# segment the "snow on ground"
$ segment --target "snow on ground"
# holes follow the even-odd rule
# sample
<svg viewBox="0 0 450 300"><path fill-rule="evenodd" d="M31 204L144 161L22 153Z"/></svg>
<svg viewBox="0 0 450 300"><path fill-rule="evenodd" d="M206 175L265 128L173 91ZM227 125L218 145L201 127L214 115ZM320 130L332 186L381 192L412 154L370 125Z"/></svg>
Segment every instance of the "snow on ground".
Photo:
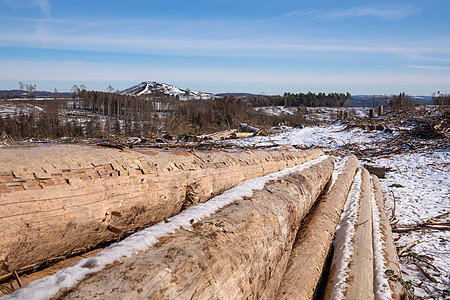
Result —
<svg viewBox="0 0 450 300"><path fill-rule="evenodd" d="M336 260L334 276L332 279L335 284L331 290L330 295L330 299L345 299L344 291L348 287L349 277L351 258L354 251L352 241L354 237L356 229L356 223L358 218L359 200L361 193L361 170L358 170L350 190L348 196L340 221L336 229L336 232L334 244L335 248L340 251L334 251L333 264Z"/></svg>
<svg viewBox="0 0 450 300"><path fill-rule="evenodd" d="M273 106L266 107L254 107L258 111L263 111L269 115L281 116L282 114L289 115L302 114L306 120L315 122L324 123L329 123L335 121L338 117L339 112L344 111L348 111L350 118L363 118L368 116L370 108L368 107L349 107L345 108L337 107L295 107Z"/></svg>
<svg viewBox="0 0 450 300"><path fill-rule="evenodd" d="M296 145L304 147L320 147L332 149L350 144L356 143L361 145L360 149L365 149L365 147L370 147L375 143L383 142L391 139L393 135L378 131L368 132L360 128L346 129L346 125L341 123L336 123L326 126L319 126L300 128L292 128L286 131L270 136L254 136L243 139L238 139L225 142L228 143L233 143L240 146L265 146L288 145Z"/></svg>
<svg viewBox="0 0 450 300"><path fill-rule="evenodd" d="M262 111L269 115L279 116L283 114L294 115L298 108L296 107L273 106L268 106L266 107L255 107L255 110L260 111Z"/></svg>
<svg viewBox="0 0 450 300"><path fill-rule="evenodd" d="M2 101L0 101L0 117L4 117L11 116L11 117L21 114L19 113L29 114L33 112L37 113L43 110L40 106L29 104L31 103L17 103Z"/></svg>
<svg viewBox="0 0 450 300"><path fill-rule="evenodd" d="M398 225L408 225L417 224L424 220L450 212L450 148L445 150L438 150L426 153L415 153L411 152L373 160L374 164L391 168L384 179L380 180L386 203L390 210L393 206L393 192L396 199L396 216L399 221ZM355 143L360 144L360 149L374 147L397 136L397 133L387 133L383 131L369 131L358 128L354 128L347 130L345 125L340 123L334 123L326 126L306 127L302 129L295 127L268 137L259 136L240 139L230 142L242 146L261 146L296 145L303 147L322 147L329 150L341 150L347 144ZM404 280L413 282L415 289L415 295L422 297L432 297L443 298L442 290L450 290L450 234L448 230L424 230L422 231L414 231L408 234L395 234L397 247L402 247L409 243L422 239L426 241L415 246L411 250L421 255L427 255L434 258L433 264L438 268L441 275L433 277L440 283L433 283L422 274L415 265L405 260L401 261L401 267L404 272ZM432 276L438 275L438 272L430 272ZM449 216L440 222L448 222ZM395 183L404 187L393 187Z"/></svg>
<svg viewBox="0 0 450 300"><path fill-rule="evenodd" d="M399 155L389 158L383 158L376 160L377 164L392 168L393 172L388 172L385 179L380 181L388 209L393 209L394 195L396 200L396 207L395 214L399 225L418 224L430 218L450 212L450 148L429 153L411 153ZM439 269L441 276L433 276L439 273L434 271L429 273L440 283L435 284L425 277L414 265L403 262L401 268L406 272L403 279L413 281L416 290L414 295L425 297L432 294L439 298L443 296L438 290L450 289L450 232L446 230L424 230L420 231L413 231L408 234L395 234L393 238L401 238L395 242L399 247L421 239L426 240L410 249L419 255L427 255L434 258L433 265ZM394 187L399 184L404 187Z"/></svg>
<svg viewBox="0 0 450 300"><path fill-rule="evenodd" d="M388 209L392 209L395 195L396 208L395 213L399 225L407 225L416 224L426 219L450 212L450 148L445 150L438 150L426 153L407 153L374 160L374 164L389 167L391 171L387 173L386 178L380 180ZM375 147L396 137L397 133L387 133L383 131L369 131L359 128L347 129L345 124L337 122L324 126L320 126L300 128L289 128L270 136L258 136L218 142L248 147L256 146L275 147L282 145L296 145L302 147L321 147L327 150L341 150L350 144L358 144L360 149ZM439 283L433 283L428 279L412 264L402 259L402 269L405 273L403 279L412 281L415 286L417 296L428 297L439 294L444 289L450 290L450 232L443 230L412 231L408 234L395 234L397 247L402 247L409 243L422 239L426 241L415 246L411 250L422 255L427 255L434 258L433 264L439 269L440 276L435 276L439 272L430 272ZM327 111L333 113L333 109L313 108L307 108L312 112L325 115ZM369 108L354 108L355 116L366 116ZM0 108L0 113L10 113L17 111L5 103ZM275 112L285 113L294 112L291 108L276 109L270 108ZM448 217L441 222L448 222ZM395 187L396 184L403 187Z"/></svg>

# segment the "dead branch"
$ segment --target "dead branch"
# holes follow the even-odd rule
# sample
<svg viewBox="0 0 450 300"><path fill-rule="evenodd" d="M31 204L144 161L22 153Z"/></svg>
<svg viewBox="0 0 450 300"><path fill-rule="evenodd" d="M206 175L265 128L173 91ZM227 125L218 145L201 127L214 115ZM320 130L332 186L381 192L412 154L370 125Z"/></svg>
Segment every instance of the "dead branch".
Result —
<svg viewBox="0 0 450 300"><path fill-rule="evenodd" d="M392 222L395 218L396 204L396 200L395 195L392 189L391 191L393 199L393 208L392 215L389 221Z"/></svg>
<svg viewBox="0 0 450 300"><path fill-rule="evenodd" d="M414 242L408 244L404 247L398 252L398 256L399 256L404 252L420 243L424 242L426 240L422 239L419 239L421 240L418 240Z"/></svg>
<svg viewBox="0 0 450 300"><path fill-rule="evenodd" d="M20 278L17 272L18 271L14 271L14 275L16 279L19 286L20 287L22 287L23 286Z"/></svg>
<svg viewBox="0 0 450 300"><path fill-rule="evenodd" d="M428 279L434 283L438 283L438 281L436 280L427 272L416 262L414 260L413 264L417 266L417 268L421 271L424 276L428 278Z"/></svg>
<svg viewBox="0 0 450 300"><path fill-rule="evenodd" d="M447 213L444 213L440 215L430 218L424 221L424 223L437 221L440 220L441 220L449 216L450 216L450 212L445 212Z"/></svg>
<svg viewBox="0 0 450 300"><path fill-rule="evenodd" d="M450 222L424 222L423 225L439 226L450 226Z"/></svg>
<svg viewBox="0 0 450 300"><path fill-rule="evenodd" d="M403 254L402 254L401 258L407 258L411 260L417 260L424 263L435 271L439 273L440 273L440 270L429 261L434 261L434 258L431 257L426 255L418 255L414 253L405 253Z"/></svg>
<svg viewBox="0 0 450 300"><path fill-rule="evenodd" d="M417 256L413 256L414 258L415 259L424 263L435 271L439 273L440 273L440 270L435 266L426 260Z"/></svg>
<svg viewBox="0 0 450 300"><path fill-rule="evenodd" d="M393 228L392 231L398 233L415 231L426 230L450 230L450 226L419 226L421 227L403 228Z"/></svg>

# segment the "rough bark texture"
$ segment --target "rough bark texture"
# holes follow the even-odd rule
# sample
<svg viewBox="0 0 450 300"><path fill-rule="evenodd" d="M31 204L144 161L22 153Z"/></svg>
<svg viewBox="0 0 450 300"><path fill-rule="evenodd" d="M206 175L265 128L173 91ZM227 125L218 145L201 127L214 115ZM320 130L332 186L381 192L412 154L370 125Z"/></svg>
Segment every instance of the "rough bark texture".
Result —
<svg viewBox="0 0 450 300"><path fill-rule="evenodd" d="M252 197L239 200L193 226L193 231L179 230L150 249L120 263L111 266L79 283L77 287L61 293L58 297L66 299L86 299L101 298L107 295L108 299L140 299L144 298L159 299L258 299L267 295L274 295L274 291L266 290L270 286L276 290L276 284L270 284L272 278L278 274L279 264L286 252L291 249L301 220L306 214L327 183L333 170L333 159L329 158L301 172L287 176L283 179L269 184L262 190L255 191Z"/></svg>
<svg viewBox="0 0 450 300"><path fill-rule="evenodd" d="M383 240L384 249L384 257L386 261L385 266L387 270L392 270L396 276L402 277L399 260L394 242L389 219L387 215L384 201L382 192L379 181L377 176L372 176L372 184L374 191L375 199L381 215L380 226L381 231ZM397 282L389 280L389 285L393 294L392 299L397 300L403 299L405 298L403 287Z"/></svg>
<svg viewBox="0 0 450 300"><path fill-rule="evenodd" d="M357 217L355 227L355 231L351 240L353 251L350 257L347 274L347 286L343 292L345 299L374 299L373 254L373 222L371 194L371 185L370 174L366 169L362 169L361 179L361 191L359 201ZM331 267L329 280L326 289L324 299L330 299L336 288L336 283L334 280L334 275L338 268L336 267L339 263L336 258L340 256L337 251L341 249L335 249Z"/></svg>
<svg viewBox="0 0 450 300"><path fill-rule="evenodd" d="M360 204L354 239L354 252L351 258L350 267L350 280L346 295L347 299L374 299L373 280L373 220L371 196L371 185L370 174L366 169L362 169L362 179Z"/></svg>
<svg viewBox="0 0 450 300"><path fill-rule="evenodd" d="M252 132L236 132L231 135L233 139L234 138L241 138L253 136L256 133Z"/></svg>
<svg viewBox="0 0 450 300"><path fill-rule="evenodd" d="M0 276L27 266L92 247L101 242L111 240L127 232L131 232L141 227L153 224L178 213L184 208L205 201L214 195L222 192L247 179L254 178L308 161L323 154L322 150L290 151L258 151L191 153L183 150L173 151L138 150L132 151L121 151L109 148L69 145L58 146L5 148L0 149L0 227L2 231L0 242Z"/></svg>
<svg viewBox="0 0 450 300"><path fill-rule="evenodd" d="M312 299L319 280L322 274L323 269L333 238L341 214L351 185L358 166L358 159L352 154L348 159L344 168L334 184L319 200L317 204L312 210L300 228L282 281L277 295L275 299Z"/></svg>

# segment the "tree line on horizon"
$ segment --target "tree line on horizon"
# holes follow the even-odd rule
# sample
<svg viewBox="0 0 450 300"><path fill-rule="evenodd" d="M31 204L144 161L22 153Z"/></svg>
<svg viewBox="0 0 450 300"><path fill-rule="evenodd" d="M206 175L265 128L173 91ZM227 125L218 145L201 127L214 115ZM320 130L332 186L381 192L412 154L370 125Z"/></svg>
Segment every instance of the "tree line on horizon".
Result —
<svg viewBox="0 0 450 300"><path fill-rule="evenodd" d="M34 110L30 112L19 111L13 116L9 115L0 118L0 130L16 138L102 137L110 135L123 136L142 136L163 131L169 132L173 135L191 134L200 134L236 128L242 123L247 123L264 128L273 126L281 123L289 125L303 124L307 123L304 116L306 107L330 106L335 107L345 107L351 97L350 93L300 93L296 94L286 93L282 96L258 96L251 98L239 98L231 96L206 100L198 100L180 101L172 97L164 97L157 99L126 95L115 92L111 86L107 87L108 92L94 91L87 91L84 85L79 86L73 85L71 99L64 98L55 90L53 99L45 100L41 110ZM254 108L264 106L275 106L296 107L295 113L291 115L271 116ZM404 93L391 96L390 105L391 109L403 109L414 106L412 98ZM435 99L436 104L448 105L450 96L440 94ZM89 117L71 116L65 116L60 112L69 112L90 113Z"/></svg>
<svg viewBox="0 0 450 300"><path fill-rule="evenodd" d="M76 90L71 99L63 99L56 92L54 99L40 100L28 100L31 105L42 105L42 110L18 111L13 115L9 115L0 118L0 130L17 139L31 138L88 137L104 137L109 135L124 136L142 136L163 131L168 132L173 135L188 135L208 133L237 127L243 122L262 127L270 127L280 123L297 124L306 122L300 111L294 115L270 116L257 110L244 99L233 97L228 97L204 100L179 101L172 97L156 99L148 99L115 93L81 90ZM80 117L79 113L85 113L85 117ZM72 116L76 112L78 116Z"/></svg>

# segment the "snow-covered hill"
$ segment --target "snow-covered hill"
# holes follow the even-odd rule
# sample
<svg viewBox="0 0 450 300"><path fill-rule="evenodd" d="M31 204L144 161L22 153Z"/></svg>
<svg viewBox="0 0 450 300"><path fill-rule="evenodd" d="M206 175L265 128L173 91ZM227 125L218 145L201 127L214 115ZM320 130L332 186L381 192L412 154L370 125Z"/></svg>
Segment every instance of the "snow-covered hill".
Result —
<svg viewBox="0 0 450 300"><path fill-rule="evenodd" d="M168 97L172 96L180 100L207 99L215 98L215 95L210 93L195 92L188 90L184 90L168 84L151 81L145 81L140 83L122 91L121 93L124 94L137 96L146 95L150 97Z"/></svg>

